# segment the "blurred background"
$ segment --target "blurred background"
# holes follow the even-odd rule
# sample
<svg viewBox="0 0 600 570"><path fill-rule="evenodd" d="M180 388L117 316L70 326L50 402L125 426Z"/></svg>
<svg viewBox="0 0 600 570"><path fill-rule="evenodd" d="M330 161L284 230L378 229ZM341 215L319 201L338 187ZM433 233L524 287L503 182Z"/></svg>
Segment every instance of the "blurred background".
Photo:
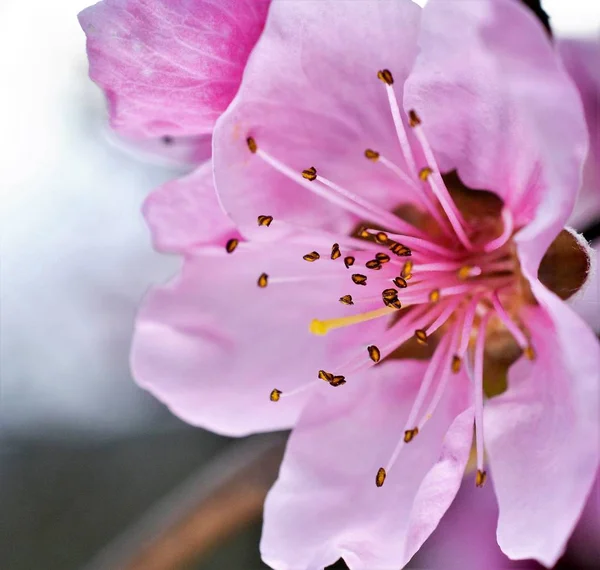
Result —
<svg viewBox="0 0 600 570"><path fill-rule="evenodd" d="M163 282L177 270L178 260L154 253L138 208L150 189L185 172L186 141L150 141L142 147L109 132L103 96L87 77L85 39L75 16L90 0L0 0L0 99L1 151L0 220L2 253L0 279L1 305L0 338L0 570L86 570L194 568L199 570L263 568L258 551L261 503L276 473L284 436L276 435L233 441L185 425L130 380L128 354L134 316L140 299L152 284ZM556 35L598 37L600 30L600 3L596 0L546 0ZM600 567L599 535L587 528L579 531L560 568ZM423 568L467 568L443 523L434 541L444 558L425 553L413 564ZM487 529L475 518L469 522L493 541L493 524ZM599 496L595 495L592 515L597 521ZM487 565L483 552L479 568Z"/></svg>

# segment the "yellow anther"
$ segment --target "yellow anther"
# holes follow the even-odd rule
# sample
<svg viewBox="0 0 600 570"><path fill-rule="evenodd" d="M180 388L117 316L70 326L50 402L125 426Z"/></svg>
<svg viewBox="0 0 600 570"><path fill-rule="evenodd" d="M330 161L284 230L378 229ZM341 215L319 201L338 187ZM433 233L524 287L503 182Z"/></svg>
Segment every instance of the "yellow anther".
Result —
<svg viewBox="0 0 600 570"><path fill-rule="evenodd" d="M365 157L370 160L375 162L379 159L380 153L371 149L366 149L364 153Z"/></svg>
<svg viewBox="0 0 600 570"><path fill-rule="evenodd" d="M412 256L412 251L407 247L402 244L395 242L390 246L390 251L396 255L402 257Z"/></svg>
<svg viewBox="0 0 600 570"><path fill-rule="evenodd" d="M389 288L382 291L382 295L383 299L392 300L396 299L398 291L397 290L392 288Z"/></svg>
<svg viewBox="0 0 600 570"><path fill-rule="evenodd" d="M344 258L344 263L346 267L346 268L350 268L355 262L355 258L352 256L348 256Z"/></svg>
<svg viewBox="0 0 600 570"><path fill-rule="evenodd" d="M314 181L317 177L317 173L316 168L311 166L311 167L302 171L302 177L310 181Z"/></svg>
<svg viewBox="0 0 600 570"><path fill-rule="evenodd" d="M433 173L433 170L429 167L423 167L419 172L419 178L423 181L427 181L428 177Z"/></svg>
<svg viewBox="0 0 600 570"><path fill-rule="evenodd" d="M473 268L474 267L466 265L460 268L457 273L459 279L461 280L465 280L472 276Z"/></svg>
<svg viewBox="0 0 600 570"><path fill-rule="evenodd" d="M381 354L379 349L376 345L371 345L367 347L367 348L370 359L374 362L377 363L379 362L381 358Z"/></svg>
<svg viewBox="0 0 600 570"><path fill-rule="evenodd" d="M347 382L346 381L344 376L339 375L337 376L333 376L333 377L329 383L332 387L338 387L343 385Z"/></svg>
<svg viewBox="0 0 600 570"><path fill-rule="evenodd" d="M524 354L526 358L532 361L535 360L536 356L535 351L531 345L528 345L524 350Z"/></svg>
<svg viewBox="0 0 600 570"><path fill-rule="evenodd" d="M314 251L313 251L309 253L304 255L303 258L304 260L309 262L313 262L321 258L318 252Z"/></svg>
<svg viewBox="0 0 600 570"><path fill-rule="evenodd" d="M257 283L260 288L264 288L267 287L268 283L268 276L266 273L262 273L259 277Z"/></svg>
<svg viewBox="0 0 600 570"><path fill-rule="evenodd" d="M410 259L409 261L405 262L405 263L401 272L401 275L403 278L408 280L410 275L412 275L413 263Z"/></svg>
<svg viewBox="0 0 600 570"><path fill-rule="evenodd" d="M414 335L416 339L419 344L426 345L428 341L428 338L426 332L422 329L416 329Z"/></svg>
<svg viewBox="0 0 600 570"><path fill-rule="evenodd" d="M432 303L436 303L440 300L441 296L440 291L439 289L435 289L430 292L429 297L429 301Z"/></svg>
<svg viewBox="0 0 600 570"><path fill-rule="evenodd" d="M237 248L239 244L239 240L234 238L227 240L227 242L225 248L227 252L227 253L231 253Z"/></svg>
<svg viewBox="0 0 600 570"><path fill-rule="evenodd" d="M451 369L453 373L457 373L461 370L462 364L462 360L458 355L454 355L452 359L451 365Z"/></svg>
<svg viewBox="0 0 600 570"><path fill-rule="evenodd" d="M256 153L258 149L257 144L254 138L253 137L249 137L246 139L247 145L251 153Z"/></svg>
<svg viewBox="0 0 600 570"><path fill-rule="evenodd" d="M409 112L409 125L413 128L421 124L421 120L419 116L417 114L415 110L411 109Z"/></svg>
<svg viewBox="0 0 600 570"><path fill-rule="evenodd" d="M384 468L379 468L379 469L376 476L376 486L381 488L385 481L386 477L386 472Z"/></svg>
<svg viewBox="0 0 600 570"><path fill-rule="evenodd" d="M361 274L353 274L351 277L353 282L358 285L361 285L366 286L367 282L367 278L365 275Z"/></svg>
<svg viewBox="0 0 600 570"><path fill-rule="evenodd" d="M393 76L391 72L387 69L383 69L383 70L378 71L377 76L380 80L388 85L392 85L394 82Z"/></svg>
<svg viewBox="0 0 600 570"><path fill-rule="evenodd" d="M324 370L319 370L318 374L318 378L324 381L329 383L333 380L334 376L332 373L327 372Z"/></svg>
<svg viewBox="0 0 600 570"><path fill-rule="evenodd" d="M419 431L418 427L414 427L413 429L406 430L404 434L404 441L405 443L409 443L418 435Z"/></svg>
<svg viewBox="0 0 600 570"><path fill-rule="evenodd" d="M399 288L405 288L408 286L407 282L403 277L399 276L399 277L394 278L393 283Z"/></svg>
<svg viewBox="0 0 600 570"><path fill-rule="evenodd" d="M382 267L381 263L376 259L372 260L370 260L366 262L365 266L369 269L376 270L380 270Z"/></svg>
<svg viewBox="0 0 600 570"><path fill-rule="evenodd" d="M476 477L475 481L476 487L480 488L483 487L485 483L487 478L487 474L485 470L480 470L478 469L476 473Z"/></svg>
<svg viewBox="0 0 600 570"><path fill-rule="evenodd" d="M388 241L388 237L386 233L384 232L378 232L375 236L375 241L380 244L386 244Z"/></svg>
<svg viewBox="0 0 600 570"><path fill-rule="evenodd" d="M340 257L341 253L340 248L338 243L334 243L332 247L331 254L331 259L334 260Z"/></svg>
<svg viewBox="0 0 600 570"><path fill-rule="evenodd" d="M310 324L309 329L310 332L318 336L326 335L331 330L348 326L364 322L387 315L394 311L394 309L384 307L373 311L337 318L326 320L313 319Z"/></svg>
<svg viewBox="0 0 600 570"><path fill-rule="evenodd" d="M282 393L281 391L277 389L273 389L270 394L270 400L273 402L278 402Z"/></svg>
<svg viewBox="0 0 600 570"><path fill-rule="evenodd" d="M390 256L386 254L381 252L376 254L375 259L381 263L388 263L390 260Z"/></svg>
<svg viewBox="0 0 600 570"><path fill-rule="evenodd" d="M262 215L258 216L257 221L259 226L264 226L269 227L273 220L272 216L265 215Z"/></svg>
<svg viewBox="0 0 600 570"><path fill-rule="evenodd" d="M342 304L349 305L353 305L354 303L351 295L348 294L341 297L339 300Z"/></svg>

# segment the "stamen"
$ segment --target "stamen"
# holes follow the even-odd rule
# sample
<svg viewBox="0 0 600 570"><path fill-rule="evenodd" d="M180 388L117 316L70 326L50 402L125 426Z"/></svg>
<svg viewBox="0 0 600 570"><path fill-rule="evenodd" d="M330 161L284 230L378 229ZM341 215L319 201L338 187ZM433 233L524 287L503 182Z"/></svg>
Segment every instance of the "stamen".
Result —
<svg viewBox="0 0 600 570"><path fill-rule="evenodd" d="M424 182L428 180L429 176L433 173L433 170L429 167L423 167L419 172L419 176L420 180L424 181Z"/></svg>
<svg viewBox="0 0 600 570"><path fill-rule="evenodd" d="M332 373L327 372L323 370L319 370L318 374L318 378L328 383L332 381L334 376Z"/></svg>
<svg viewBox="0 0 600 570"><path fill-rule="evenodd" d="M410 260L406 262L405 263L401 272L401 277L402 277L407 280L409 279L412 274L413 262Z"/></svg>
<svg viewBox="0 0 600 570"><path fill-rule="evenodd" d="M408 287L408 283L407 282L403 277L399 276L399 277L394 278L393 282L397 287L402 289Z"/></svg>
<svg viewBox="0 0 600 570"><path fill-rule="evenodd" d="M531 348L525 335L521 330L514 322L503 307L501 303L497 292L494 292L491 299L497 315L515 339L517 343L524 352L528 358L535 356L533 349Z"/></svg>
<svg viewBox="0 0 600 570"><path fill-rule="evenodd" d="M350 268L354 263L355 261L355 257L351 256L348 256L344 258L344 263L346 268Z"/></svg>
<svg viewBox="0 0 600 570"><path fill-rule="evenodd" d="M397 298L397 293L398 293L397 289L389 288L382 291L382 295L383 299L390 300Z"/></svg>
<svg viewBox="0 0 600 570"><path fill-rule="evenodd" d="M479 276L482 272L481 268L477 267L473 267L468 265L464 265L458 270L457 275L460 280L466 280L471 277Z"/></svg>
<svg viewBox="0 0 600 570"><path fill-rule="evenodd" d="M375 257L376 260L381 263L387 263L391 260L390 256L384 253L377 253Z"/></svg>
<svg viewBox="0 0 600 570"><path fill-rule="evenodd" d="M376 485L377 487L381 487L384 483L386 478L386 472L384 468L379 468L379 469L376 476Z"/></svg>
<svg viewBox="0 0 600 570"><path fill-rule="evenodd" d="M487 477L487 472L484 470L477 469L475 482L476 486L476 487L480 488L483 487L486 481Z"/></svg>
<svg viewBox="0 0 600 570"><path fill-rule="evenodd" d="M462 363L462 359L458 355L454 355L452 358L451 369L454 374L456 374L461 371Z"/></svg>
<svg viewBox="0 0 600 570"><path fill-rule="evenodd" d="M428 341L428 339L426 331L422 329L416 329L414 333L416 339L418 343L423 345L427 345Z"/></svg>
<svg viewBox="0 0 600 570"><path fill-rule="evenodd" d="M257 221L259 226L264 226L269 227L273 220L273 216L263 215L259 215Z"/></svg>
<svg viewBox="0 0 600 570"><path fill-rule="evenodd" d="M254 138L249 136L246 140L248 148L249 148L250 152L254 154L256 153L258 149L257 144Z"/></svg>
<svg viewBox="0 0 600 570"><path fill-rule="evenodd" d="M376 259L372 260L370 260L366 262L365 266L369 269L374 270L380 270L382 267L381 263Z"/></svg>
<svg viewBox="0 0 600 570"><path fill-rule="evenodd" d="M320 336L326 335L331 330L357 324L388 315L396 311L395 310L387 307L383 307L372 311L349 316L324 320L313 319L310 324L309 331L313 334Z"/></svg>
<svg viewBox="0 0 600 570"><path fill-rule="evenodd" d="M354 283L358 285L366 286L367 282L367 276L366 276L362 274L352 274L351 278Z"/></svg>
<svg viewBox="0 0 600 570"><path fill-rule="evenodd" d="M349 305L354 305L354 303L351 295L348 294L341 297L339 300L342 304Z"/></svg>
<svg viewBox="0 0 600 570"><path fill-rule="evenodd" d="M235 238L232 238L227 241L225 248L227 253L231 253L237 248L239 244L239 240Z"/></svg>
<svg viewBox="0 0 600 570"><path fill-rule="evenodd" d="M407 257L412 255L412 251L409 248L402 244L398 243L394 243L390 248L390 251L396 255L400 257Z"/></svg>
<svg viewBox="0 0 600 570"><path fill-rule="evenodd" d="M378 160L380 155L379 152L375 151L371 149L366 149L364 153L365 157L370 160L374 162Z"/></svg>
<svg viewBox="0 0 600 570"><path fill-rule="evenodd" d="M333 387L338 387L343 385L347 382L346 381L344 376L334 376L330 382L328 383Z"/></svg>
<svg viewBox="0 0 600 570"><path fill-rule="evenodd" d="M273 402L278 402L280 399L282 393L281 391L277 389L273 389L270 394L270 400Z"/></svg>
<svg viewBox="0 0 600 570"><path fill-rule="evenodd" d="M259 277L257 283L260 288L264 288L267 287L268 283L268 276L266 273L262 273Z"/></svg>
<svg viewBox="0 0 600 570"><path fill-rule="evenodd" d="M384 232L379 231L375 235L375 241L380 244L383 245L387 244L388 240L388 235Z"/></svg>
<svg viewBox="0 0 600 570"><path fill-rule="evenodd" d="M414 428L407 430L405 430L403 439L405 443L410 443L419 432L419 428L418 427L414 427Z"/></svg>
<svg viewBox="0 0 600 570"><path fill-rule="evenodd" d="M503 222L503 230L502 234L493 240L487 243L484 247L484 252L491 252L502 247L512 235L514 227L514 220L512 214L508 208L504 207L501 214Z"/></svg>
<svg viewBox="0 0 600 570"><path fill-rule="evenodd" d="M313 262L321 258L317 251L313 251L303 256L303 259L309 262Z"/></svg>
<svg viewBox="0 0 600 570"><path fill-rule="evenodd" d="M392 73L387 69L385 69L378 71L377 76L377 77L387 85L392 85L394 82Z"/></svg>
<svg viewBox="0 0 600 570"><path fill-rule="evenodd" d="M303 178L312 182L312 181L316 180L317 176L317 172L314 166L311 166L310 168L303 170L301 174Z"/></svg>
<svg viewBox="0 0 600 570"><path fill-rule="evenodd" d="M460 342L456 357L459 359L464 355L468 347L473 326L474 320L478 305L483 295L479 294L474 296L466 310L464 312L464 317L462 326L460 332Z"/></svg>
<svg viewBox="0 0 600 570"><path fill-rule="evenodd" d="M413 128L421 124L421 120L414 109L410 109L412 110L409 110L409 124L411 128Z"/></svg>
<svg viewBox="0 0 600 570"><path fill-rule="evenodd" d="M334 260L340 257L341 255L340 247L338 243L334 243L331 250L331 259Z"/></svg>
<svg viewBox="0 0 600 570"><path fill-rule="evenodd" d="M378 347L374 345L371 345L367 347L367 348L370 359L375 363L379 362L381 357L381 353Z"/></svg>
<svg viewBox="0 0 600 570"><path fill-rule="evenodd" d="M436 303L440 300L441 294L439 289L435 289L429 293L429 301L432 303Z"/></svg>

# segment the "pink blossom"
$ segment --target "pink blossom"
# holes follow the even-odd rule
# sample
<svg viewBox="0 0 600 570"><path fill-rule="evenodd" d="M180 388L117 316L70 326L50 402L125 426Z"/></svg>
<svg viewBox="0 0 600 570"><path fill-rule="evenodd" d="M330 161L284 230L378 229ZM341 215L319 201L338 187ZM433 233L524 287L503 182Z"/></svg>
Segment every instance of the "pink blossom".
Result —
<svg viewBox="0 0 600 570"><path fill-rule="evenodd" d="M431 1L422 12L412 2L322 1L274 1L264 31L247 66L238 95L217 123L214 138L213 173L223 206L250 241L198 249L194 215L184 200L172 208L164 236L182 219L175 241L187 253L182 274L171 285L152 291L139 315L131 359L136 379L188 422L231 435L294 427L278 480L267 499L261 551L265 562L278 569L319 568L343 557L352 569L395 568L405 565L435 528L458 491L475 433L478 486L486 483L486 453L499 505L498 543L510 559L533 558L550 567L561 554L589 493L598 463L598 377L600 349L593 333L564 301L590 272L584 245L561 230L573 207L586 151L586 130L580 99L538 22L513 0ZM567 284L547 281L549 260L562 260L565 246L582 265L566 270ZM517 359L508 372L508 385L486 399L482 391L494 392L487 364ZM428 361L393 357L414 355L418 341L433 351Z"/></svg>

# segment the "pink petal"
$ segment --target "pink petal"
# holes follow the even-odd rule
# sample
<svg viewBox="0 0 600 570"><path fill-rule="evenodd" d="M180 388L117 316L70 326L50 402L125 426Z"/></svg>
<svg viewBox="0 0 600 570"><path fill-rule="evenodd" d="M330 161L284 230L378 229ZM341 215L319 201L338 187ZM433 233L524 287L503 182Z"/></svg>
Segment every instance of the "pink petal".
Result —
<svg viewBox="0 0 600 570"><path fill-rule="evenodd" d="M161 251L184 253L199 245L210 243L225 245L228 238L237 235L234 225L222 209L214 189L211 163L207 162L191 174L167 183L152 192L143 204L143 212L151 231L155 248Z"/></svg>
<svg viewBox="0 0 600 570"><path fill-rule="evenodd" d="M237 98L219 121L215 131L215 181L225 207L238 224L244 225L267 211L278 218L308 226L347 231L356 221L356 217L329 203L275 170L249 151L246 141L248 136L254 137L259 148L283 162L300 176L302 170L314 166L321 175L370 201L391 209L399 202L415 198L411 190L403 190L401 181L381 164L371 162L363 156L366 148L373 148L402 166L402 161L384 85L377 78L377 72L385 66L393 70L400 98L402 84L415 58L420 9L408 0L391 2L340 0L280 2L273 4L265 30L250 60Z"/></svg>
<svg viewBox="0 0 600 570"><path fill-rule="evenodd" d="M590 139L590 148L584 171L582 187L573 213L569 223L580 229L600 218L600 42L596 41L572 40L560 40L558 44L558 49L568 71L578 87L584 106Z"/></svg>
<svg viewBox="0 0 600 570"><path fill-rule="evenodd" d="M590 246L581 235L578 235L579 241L584 245L589 257L590 267L589 274L587 280L579 291L572 297L568 299L568 304L592 329L596 334L600 334L600 273L598 270L598 251L600 247L600 240L597 240Z"/></svg>
<svg viewBox="0 0 600 570"><path fill-rule="evenodd" d="M422 117L424 129L439 158L442 170L456 169L464 182L471 187L492 190L504 199L513 212L517 228L528 223L527 233L536 252L531 251L532 262L538 262L571 213L580 181L580 172L586 150L586 129L579 95L565 71L542 26L525 6L513 1L482 0L469 2L448 2L444 0L431 0L423 10L422 50L406 89L406 108L414 107Z"/></svg>
<svg viewBox="0 0 600 570"><path fill-rule="evenodd" d="M532 343L537 355L533 363L523 359L511 368L509 380L510 389L504 394L489 401L485 409L486 444L499 504L498 544L511 559L532 558L549 567L553 566L561 555L584 506L598 467L599 449L600 345L592 332L570 308L536 281L531 285L541 307L530 308L524 316L532 337Z"/></svg>
<svg viewBox="0 0 600 570"><path fill-rule="evenodd" d="M124 134L135 136L194 135L211 132L215 121L235 95L248 57L263 28L270 0L121 0L105 0L79 13L80 23L86 34L91 77L105 92L108 99L112 126Z"/></svg>
<svg viewBox="0 0 600 570"><path fill-rule="evenodd" d="M333 318L357 312L352 308L337 301L352 286L348 271L341 262L322 259L314 263L305 262L301 256L311 250L304 245L292 244L291 238L270 243L243 243L231 254L226 254L223 248L204 247L195 255L186 258L181 276L168 285L154 290L149 294L138 316L132 350L132 367L135 379L187 422L227 435L243 435L251 432L283 429L293 425L311 391L334 389L316 377L320 369L331 370L352 356L363 354L370 340L385 331L388 321L384 318L335 331L324 337L311 334L308 326L313 318ZM312 388L276 403L269 401L269 394L274 387L286 392L312 382ZM264 289L257 287L257 279L262 272L269 274L271 283ZM277 283L275 278L293 276L304 280L291 283ZM276 228L261 228L267 232Z"/></svg>
<svg viewBox="0 0 600 570"><path fill-rule="evenodd" d="M380 365L366 376L349 379L348 384L336 391L327 391L309 402L290 438L279 478L267 498L261 552L266 563L279 570L299 570L321 568L343 557L351 569L381 570L402 568L435 527L457 492L469 453L472 438L473 412L469 406L468 381L462 375L446 393L436 413L415 440L404 448L381 489L376 487L375 478L378 468L385 464L403 433L403 425L425 370L426 363L414 361L398 361Z"/></svg>

